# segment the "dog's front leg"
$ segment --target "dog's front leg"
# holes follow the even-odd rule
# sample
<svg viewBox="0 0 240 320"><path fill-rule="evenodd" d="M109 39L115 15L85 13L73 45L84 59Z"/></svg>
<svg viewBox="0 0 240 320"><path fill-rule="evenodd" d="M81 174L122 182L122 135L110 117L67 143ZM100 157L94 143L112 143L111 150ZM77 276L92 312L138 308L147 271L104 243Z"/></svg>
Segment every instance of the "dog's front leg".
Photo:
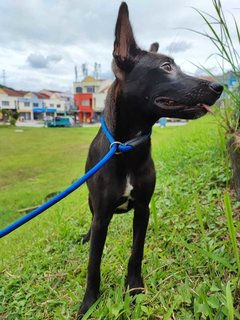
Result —
<svg viewBox="0 0 240 320"><path fill-rule="evenodd" d="M128 272L126 280L126 286L129 286L130 292L132 295L144 292L144 285L141 274L141 268L143 256L145 237L149 219L149 210L148 206L144 205L137 205L134 212L133 229L133 242L132 253L128 265Z"/></svg>
<svg viewBox="0 0 240 320"><path fill-rule="evenodd" d="M109 216L99 217L96 213L92 221L91 229L90 250L89 262L88 267L87 286L85 294L83 300L82 304L79 310L77 319L81 319L82 317L87 311L94 303L97 299L99 294L100 280L100 267L102 254L106 238L109 223L113 214L107 215Z"/></svg>

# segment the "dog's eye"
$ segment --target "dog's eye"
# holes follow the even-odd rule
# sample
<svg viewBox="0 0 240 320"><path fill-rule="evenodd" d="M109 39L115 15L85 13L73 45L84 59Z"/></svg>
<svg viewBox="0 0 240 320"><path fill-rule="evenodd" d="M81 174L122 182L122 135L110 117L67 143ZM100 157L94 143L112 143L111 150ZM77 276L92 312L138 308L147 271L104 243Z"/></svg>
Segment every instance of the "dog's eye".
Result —
<svg viewBox="0 0 240 320"><path fill-rule="evenodd" d="M171 72L172 71L172 67L170 63L168 62L166 62L162 64L161 67L163 69L168 72Z"/></svg>

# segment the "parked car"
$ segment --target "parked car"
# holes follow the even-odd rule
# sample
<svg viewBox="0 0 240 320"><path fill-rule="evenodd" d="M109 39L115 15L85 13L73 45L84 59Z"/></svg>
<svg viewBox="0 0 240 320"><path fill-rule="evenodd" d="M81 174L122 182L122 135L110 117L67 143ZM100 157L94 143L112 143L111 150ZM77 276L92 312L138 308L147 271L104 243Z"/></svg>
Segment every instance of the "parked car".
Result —
<svg viewBox="0 0 240 320"><path fill-rule="evenodd" d="M47 120L46 123L47 127L70 127L74 124L72 124L72 119L71 119L68 117L57 117L52 120Z"/></svg>

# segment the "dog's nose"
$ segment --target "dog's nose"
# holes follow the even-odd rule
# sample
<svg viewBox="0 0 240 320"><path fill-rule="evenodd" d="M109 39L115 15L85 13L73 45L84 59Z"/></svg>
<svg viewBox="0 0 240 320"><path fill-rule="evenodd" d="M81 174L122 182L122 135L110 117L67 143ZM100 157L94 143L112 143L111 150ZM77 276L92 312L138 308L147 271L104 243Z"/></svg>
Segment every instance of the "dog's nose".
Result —
<svg viewBox="0 0 240 320"><path fill-rule="evenodd" d="M209 86L211 90L218 94L221 94L223 90L223 86L216 82L211 82Z"/></svg>

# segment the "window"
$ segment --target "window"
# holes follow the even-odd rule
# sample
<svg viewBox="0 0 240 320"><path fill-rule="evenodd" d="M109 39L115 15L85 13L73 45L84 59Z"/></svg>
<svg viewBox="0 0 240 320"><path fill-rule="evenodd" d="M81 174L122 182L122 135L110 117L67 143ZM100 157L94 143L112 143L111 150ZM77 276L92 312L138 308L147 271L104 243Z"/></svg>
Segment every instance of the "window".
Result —
<svg viewBox="0 0 240 320"><path fill-rule="evenodd" d="M93 86L88 86L87 88L86 86L87 92L88 93L94 93L95 91L95 87Z"/></svg>
<svg viewBox="0 0 240 320"><path fill-rule="evenodd" d="M54 104L50 104L50 107L54 107Z"/></svg>
<svg viewBox="0 0 240 320"><path fill-rule="evenodd" d="M76 92L78 93L82 93L82 87L76 87Z"/></svg>
<svg viewBox="0 0 240 320"><path fill-rule="evenodd" d="M2 101L2 106L6 106L4 107L9 106L9 101Z"/></svg>
<svg viewBox="0 0 240 320"><path fill-rule="evenodd" d="M89 106L90 104L90 100L89 99L86 99L82 100L82 104L81 102L82 106Z"/></svg>
<svg viewBox="0 0 240 320"><path fill-rule="evenodd" d="M61 108L61 105L59 104L57 104L57 108Z"/></svg>
<svg viewBox="0 0 240 320"><path fill-rule="evenodd" d="M24 102L24 107L30 107L30 102Z"/></svg>
<svg viewBox="0 0 240 320"><path fill-rule="evenodd" d="M37 103L33 103L33 107L38 107L40 105Z"/></svg>

